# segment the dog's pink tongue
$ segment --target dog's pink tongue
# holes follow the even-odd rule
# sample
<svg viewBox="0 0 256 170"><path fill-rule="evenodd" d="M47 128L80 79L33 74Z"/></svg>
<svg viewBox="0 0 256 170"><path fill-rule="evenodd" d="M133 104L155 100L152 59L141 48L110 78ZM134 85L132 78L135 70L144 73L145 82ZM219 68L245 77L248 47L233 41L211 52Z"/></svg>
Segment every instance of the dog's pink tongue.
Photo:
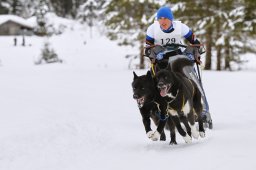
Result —
<svg viewBox="0 0 256 170"><path fill-rule="evenodd" d="M168 94L167 93L166 90L161 90L160 93L161 96L164 97Z"/></svg>

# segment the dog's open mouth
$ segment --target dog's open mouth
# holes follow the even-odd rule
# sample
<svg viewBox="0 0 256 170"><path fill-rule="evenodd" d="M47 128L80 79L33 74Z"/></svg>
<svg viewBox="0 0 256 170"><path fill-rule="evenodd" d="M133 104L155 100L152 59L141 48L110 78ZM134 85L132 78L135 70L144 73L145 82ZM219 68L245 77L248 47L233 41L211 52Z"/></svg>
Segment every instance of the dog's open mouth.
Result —
<svg viewBox="0 0 256 170"><path fill-rule="evenodd" d="M144 100L144 96L138 99L136 99L137 103L139 108L142 108L144 104L145 98Z"/></svg>
<svg viewBox="0 0 256 170"><path fill-rule="evenodd" d="M160 95L163 97L167 96L168 92L171 87L171 85L169 84L165 85L164 85L160 87L158 87L160 91Z"/></svg>

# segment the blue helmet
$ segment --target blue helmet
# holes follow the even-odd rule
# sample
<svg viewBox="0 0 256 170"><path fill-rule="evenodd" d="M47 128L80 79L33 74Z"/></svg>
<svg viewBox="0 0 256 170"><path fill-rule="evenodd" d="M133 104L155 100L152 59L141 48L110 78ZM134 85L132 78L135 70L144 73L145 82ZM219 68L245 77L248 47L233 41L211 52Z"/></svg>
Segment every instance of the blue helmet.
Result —
<svg viewBox="0 0 256 170"><path fill-rule="evenodd" d="M161 7L157 12L157 19L160 19L162 17L166 18L172 21L174 19L173 14L170 8L168 7Z"/></svg>

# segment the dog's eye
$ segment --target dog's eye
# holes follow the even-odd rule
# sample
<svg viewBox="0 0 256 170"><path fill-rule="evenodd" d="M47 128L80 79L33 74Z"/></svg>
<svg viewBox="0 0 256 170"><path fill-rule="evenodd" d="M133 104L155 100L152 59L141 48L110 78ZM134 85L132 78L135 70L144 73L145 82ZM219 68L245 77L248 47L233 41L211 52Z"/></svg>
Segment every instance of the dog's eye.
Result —
<svg viewBox="0 0 256 170"><path fill-rule="evenodd" d="M163 78L166 80L169 78L166 76Z"/></svg>
<svg viewBox="0 0 256 170"><path fill-rule="evenodd" d="M146 88L142 87L141 86L141 90L144 90Z"/></svg>

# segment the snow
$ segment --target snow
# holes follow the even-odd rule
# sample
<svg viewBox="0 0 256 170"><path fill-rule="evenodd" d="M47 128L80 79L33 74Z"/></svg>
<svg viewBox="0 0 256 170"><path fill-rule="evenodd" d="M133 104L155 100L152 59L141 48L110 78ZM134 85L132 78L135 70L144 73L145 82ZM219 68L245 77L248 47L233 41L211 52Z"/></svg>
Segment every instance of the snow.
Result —
<svg viewBox="0 0 256 170"><path fill-rule="evenodd" d="M18 37L18 47L13 47L13 37L0 37L1 60L0 73L0 101L1 105L0 112L1 116L0 123L0 169L7 170L100 170L119 170L144 169L148 170L159 169L184 169L194 170L198 169L217 170L238 169L254 170L256 166L255 158L256 120L254 106L256 98L256 93L254 89L256 85L255 71L250 70L233 72L203 71L202 77L209 103L214 125L214 130L206 129L206 137L193 140L191 144L186 144L181 137L177 135L178 146L170 146L167 132L167 141L163 142L158 141L154 142L149 140L146 136L139 111L136 103L132 98L132 91L131 84L133 77L132 70L128 70L128 61L123 57L127 54L134 53L133 49L126 47L121 47L94 32L91 40L89 36L89 29L76 27L75 31L67 30L64 34L47 39L38 37L26 37L26 47L20 46L22 37ZM39 55L45 41L49 41L59 56L64 60L64 64L54 64L34 65L34 59ZM145 74L147 70L135 70L138 75Z"/></svg>
<svg viewBox="0 0 256 170"><path fill-rule="evenodd" d="M8 21L12 21L28 27L33 28L33 25L28 21L18 16L12 15L0 15L0 25Z"/></svg>

